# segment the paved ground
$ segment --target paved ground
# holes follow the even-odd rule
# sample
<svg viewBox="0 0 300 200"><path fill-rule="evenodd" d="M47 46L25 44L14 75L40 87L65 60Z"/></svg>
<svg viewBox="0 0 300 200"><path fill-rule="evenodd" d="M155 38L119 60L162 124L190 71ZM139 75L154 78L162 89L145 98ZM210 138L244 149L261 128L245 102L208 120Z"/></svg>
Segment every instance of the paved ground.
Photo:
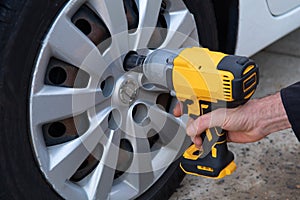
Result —
<svg viewBox="0 0 300 200"><path fill-rule="evenodd" d="M273 134L259 142L251 144L230 144L230 149L236 154L236 161L238 168L234 174L221 180L210 180L187 175L175 194L169 200L180 200L203 199L207 200L212 199L272 199L293 200L300 199L300 145L290 129ZM270 46L252 57L260 65L260 84L255 97L261 97L278 91L283 87L300 80L300 28L279 41Z"/></svg>

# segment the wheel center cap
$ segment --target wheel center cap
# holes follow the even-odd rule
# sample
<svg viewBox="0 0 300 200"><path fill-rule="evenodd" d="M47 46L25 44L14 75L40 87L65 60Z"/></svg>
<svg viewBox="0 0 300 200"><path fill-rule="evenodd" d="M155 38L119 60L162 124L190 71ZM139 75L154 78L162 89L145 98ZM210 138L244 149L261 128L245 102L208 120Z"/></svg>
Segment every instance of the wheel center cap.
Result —
<svg viewBox="0 0 300 200"><path fill-rule="evenodd" d="M128 104L129 104L136 100L136 99L138 92L139 85L138 85L137 81L136 81L132 79L126 79L121 85L119 91L119 97L123 103Z"/></svg>

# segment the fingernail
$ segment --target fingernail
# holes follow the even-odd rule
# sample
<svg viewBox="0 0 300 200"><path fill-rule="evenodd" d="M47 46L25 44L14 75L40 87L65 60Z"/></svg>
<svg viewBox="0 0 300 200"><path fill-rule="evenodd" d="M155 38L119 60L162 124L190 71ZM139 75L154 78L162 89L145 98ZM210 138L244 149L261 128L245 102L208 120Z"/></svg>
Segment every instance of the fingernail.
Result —
<svg viewBox="0 0 300 200"><path fill-rule="evenodd" d="M173 109L173 114L176 114L176 108Z"/></svg>

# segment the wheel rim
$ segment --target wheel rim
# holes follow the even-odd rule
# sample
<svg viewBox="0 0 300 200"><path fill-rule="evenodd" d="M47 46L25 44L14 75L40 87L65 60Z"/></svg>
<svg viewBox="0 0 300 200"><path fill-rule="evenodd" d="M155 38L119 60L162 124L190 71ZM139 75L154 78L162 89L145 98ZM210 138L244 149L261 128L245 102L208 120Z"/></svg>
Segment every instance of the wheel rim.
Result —
<svg viewBox="0 0 300 200"><path fill-rule="evenodd" d="M58 15L45 38L33 74L30 98L30 123L33 148L40 168L50 185L63 197L67 199L123 199L136 198L152 186L178 156L185 146L184 124L182 119L174 118L169 112L176 101L165 91L143 84L143 76L137 73L124 71L122 66L125 55L131 51L137 51L146 55L154 49L163 47L178 48L186 46L197 45L196 27L192 16L181 1L163 1L142 0L138 1L130 0L120 0L116 1L106 0L93 0L85 1L75 0L69 2Z"/></svg>

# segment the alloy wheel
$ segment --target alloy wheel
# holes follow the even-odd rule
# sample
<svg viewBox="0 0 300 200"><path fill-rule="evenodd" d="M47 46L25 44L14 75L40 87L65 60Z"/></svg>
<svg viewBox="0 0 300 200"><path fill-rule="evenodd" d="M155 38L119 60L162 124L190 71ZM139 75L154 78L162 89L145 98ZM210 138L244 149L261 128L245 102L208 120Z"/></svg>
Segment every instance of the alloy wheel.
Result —
<svg viewBox="0 0 300 200"><path fill-rule="evenodd" d="M166 1L140 0L74 0L67 3L56 18L46 35L36 63L32 78L32 88L30 98L30 122L32 142L38 164L42 172L49 183L61 196L67 199L128 199L135 198L142 194L160 178L168 167L182 152L186 145L185 127L182 119L176 118L171 114L172 108L176 102L175 98L169 95L169 91L157 88L152 85L145 84L143 74L123 71L123 58L130 52L134 51L146 55L158 48L180 48L186 46L198 45L196 27L193 17L189 12L181 0Z"/></svg>

